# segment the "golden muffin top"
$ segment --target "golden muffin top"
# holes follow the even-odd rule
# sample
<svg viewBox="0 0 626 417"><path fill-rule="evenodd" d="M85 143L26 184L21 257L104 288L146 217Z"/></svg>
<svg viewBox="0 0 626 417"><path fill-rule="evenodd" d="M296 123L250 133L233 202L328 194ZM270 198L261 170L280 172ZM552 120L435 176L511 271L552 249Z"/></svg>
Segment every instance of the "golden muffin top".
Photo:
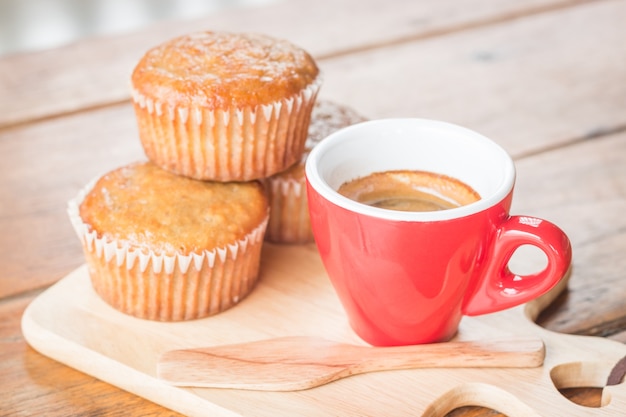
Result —
<svg viewBox="0 0 626 417"><path fill-rule="evenodd" d="M232 244L244 238L262 223L268 214L268 203L262 186L259 182L229 183L199 181L175 175L159 168L150 162L139 162L119 168L101 177L87 194L79 207L80 216L84 223L100 237L127 242L130 247L150 249L158 254L173 255L177 253L186 255L192 252L198 253Z"/></svg>
<svg viewBox="0 0 626 417"><path fill-rule="evenodd" d="M319 70L313 58L305 51L287 41L275 39L264 35L223 32L199 32L175 38L149 50L135 67L131 79L133 87L138 93L171 106L181 105L213 108L244 107L270 103L294 96L316 80Z"/></svg>

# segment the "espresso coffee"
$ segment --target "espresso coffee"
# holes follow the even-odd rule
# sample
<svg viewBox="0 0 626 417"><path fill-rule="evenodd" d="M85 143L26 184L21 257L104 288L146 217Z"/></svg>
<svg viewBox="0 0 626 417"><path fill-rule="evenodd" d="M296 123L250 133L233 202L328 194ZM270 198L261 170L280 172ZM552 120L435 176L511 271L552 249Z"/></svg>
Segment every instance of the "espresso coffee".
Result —
<svg viewBox="0 0 626 417"><path fill-rule="evenodd" d="M341 185L337 192L355 201L376 207L394 210L419 212L445 210L467 205L480 200L480 195L468 185L454 178L444 175L426 171L399 170L393 171L376 172L366 176L349 181Z"/></svg>

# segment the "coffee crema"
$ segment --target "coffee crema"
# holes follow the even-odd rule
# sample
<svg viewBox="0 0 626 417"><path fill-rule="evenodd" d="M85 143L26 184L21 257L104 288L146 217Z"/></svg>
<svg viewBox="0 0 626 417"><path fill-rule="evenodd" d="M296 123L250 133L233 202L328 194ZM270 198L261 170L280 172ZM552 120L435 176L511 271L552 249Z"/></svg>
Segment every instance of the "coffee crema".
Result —
<svg viewBox="0 0 626 417"><path fill-rule="evenodd" d="M377 172L343 183L337 191L344 196L361 203L380 208L403 211L423 212L445 210L464 206L480 200L480 195L468 185L457 179L441 174L426 171L408 170L395 170L391 171Z"/></svg>

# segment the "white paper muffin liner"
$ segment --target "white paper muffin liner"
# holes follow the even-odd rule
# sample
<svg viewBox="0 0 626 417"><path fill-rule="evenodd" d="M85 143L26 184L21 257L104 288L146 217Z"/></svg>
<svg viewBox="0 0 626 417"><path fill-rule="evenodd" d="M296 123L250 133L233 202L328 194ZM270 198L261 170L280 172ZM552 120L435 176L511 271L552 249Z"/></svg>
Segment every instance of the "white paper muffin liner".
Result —
<svg viewBox="0 0 626 417"><path fill-rule="evenodd" d="M243 108L209 109L196 106L190 107L175 106L144 96L135 88L131 87L141 143L148 158L161 167L177 174L201 180L230 181L246 181L267 177L283 170L299 160L303 152L312 108L321 85L321 75L297 95L270 104Z"/></svg>
<svg viewBox="0 0 626 417"><path fill-rule="evenodd" d="M133 247L123 240L108 240L94 232L80 217L79 206L95 183L95 179L81 190L76 197L68 202L68 216L82 244L94 290L106 302L119 311L141 318L163 321L175 321L197 319L221 312L237 304L252 290L258 278L261 249L268 218L243 238L226 246L196 253L167 255L155 253L147 248Z"/></svg>
<svg viewBox="0 0 626 417"><path fill-rule="evenodd" d="M311 229L306 192L306 183L304 177L298 179L294 178L284 178L279 175L268 178L264 180L269 195L268 199L270 203L270 216L264 240L275 243L296 244L309 243L314 241L313 234Z"/></svg>
<svg viewBox="0 0 626 417"><path fill-rule="evenodd" d="M271 209L268 227L265 236L265 240L275 243L298 244L310 243L314 241L310 223L304 168L309 152L322 140L333 132L350 125L368 120L352 109L342 104L327 100L317 100L314 105L305 144L305 150L300 161L289 168L270 177L263 179L267 190Z"/></svg>

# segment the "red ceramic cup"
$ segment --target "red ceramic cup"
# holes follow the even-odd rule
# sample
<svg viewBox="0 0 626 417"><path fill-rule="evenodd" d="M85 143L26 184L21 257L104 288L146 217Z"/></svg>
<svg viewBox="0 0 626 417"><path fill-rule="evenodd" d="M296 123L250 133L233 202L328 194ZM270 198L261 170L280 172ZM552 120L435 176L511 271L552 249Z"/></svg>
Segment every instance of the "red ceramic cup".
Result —
<svg viewBox="0 0 626 417"><path fill-rule="evenodd" d="M307 190L313 234L324 265L355 332L368 343L379 346L402 345L446 341L455 335L462 315L478 315L506 309L532 300L554 287L565 274L571 262L571 245L565 233L549 221L529 216L513 216L509 215L515 179L515 167L509 155L498 144L475 132L452 124L422 119L385 119L361 123L341 130L324 139L311 151L306 164ZM372 207L344 197L336 191L344 182L376 172L399 169L429 171L451 176L469 185L481 195L480 201L458 208L429 212L403 212ZM540 272L523 276L512 273L507 266L511 256L520 245L534 245L545 253L548 265Z"/></svg>

